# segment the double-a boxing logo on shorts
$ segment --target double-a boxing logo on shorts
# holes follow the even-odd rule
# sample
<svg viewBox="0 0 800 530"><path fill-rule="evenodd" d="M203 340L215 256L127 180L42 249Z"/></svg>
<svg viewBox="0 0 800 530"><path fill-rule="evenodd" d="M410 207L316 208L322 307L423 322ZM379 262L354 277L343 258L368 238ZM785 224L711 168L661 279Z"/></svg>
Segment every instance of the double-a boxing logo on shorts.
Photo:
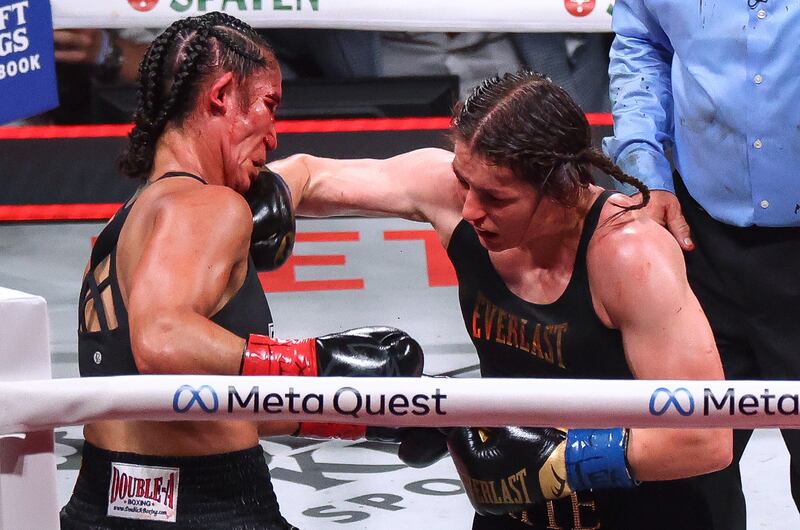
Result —
<svg viewBox="0 0 800 530"><path fill-rule="evenodd" d="M181 414L186 413L191 410L196 406L204 412L209 413L217 412L219 405L219 399L215 390L210 385L202 385L196 389L189 385L183 385L174 392L172 407L174 411Z"/></svg>
<svg viewBox="0 0 800 530"><path fill-rule="evenodd" d="M175 522L178 498L179 468L135 465L126 463L112 462L111 480L109 488L107 512L107 516L129 519L137 519L166 522Z"/></svg>

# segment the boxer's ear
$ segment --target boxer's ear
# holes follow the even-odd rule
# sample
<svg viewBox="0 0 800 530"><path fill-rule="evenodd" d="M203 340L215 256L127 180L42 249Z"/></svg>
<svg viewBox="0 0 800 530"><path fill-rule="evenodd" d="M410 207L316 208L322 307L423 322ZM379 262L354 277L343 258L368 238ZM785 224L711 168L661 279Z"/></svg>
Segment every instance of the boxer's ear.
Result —
<svg viewBox="0 0 800 530"><path fill-rule="evenodd" d="M207 92L207 99L208 111L213 115L225 115L229 113L233 105L236 104L236 85L232 72L225 72L212 81Z"/></svg>

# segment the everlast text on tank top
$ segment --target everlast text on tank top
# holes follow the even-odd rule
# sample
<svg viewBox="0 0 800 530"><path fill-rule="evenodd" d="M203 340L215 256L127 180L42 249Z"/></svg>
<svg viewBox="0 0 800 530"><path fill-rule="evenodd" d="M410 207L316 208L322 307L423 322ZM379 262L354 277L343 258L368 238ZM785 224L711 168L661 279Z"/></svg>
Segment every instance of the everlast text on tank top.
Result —
<svg viewBox="0 0 800 530"><path fill-rule="evenodd" d="M621 333L604 326L594 311L590 294L586 264L586 253L589 241L597 226L600 211L610 192L606 192L594 203L585 220L576 255L572 276L561 298L550 304L536 304L528 302L511 293L491 263L488 252L481 244L472 226L462 219L451 237L448 253L457 273L461 308L467 330L479 354L482 374L489 377L618 378L632 378L623 351Z"/></svg>

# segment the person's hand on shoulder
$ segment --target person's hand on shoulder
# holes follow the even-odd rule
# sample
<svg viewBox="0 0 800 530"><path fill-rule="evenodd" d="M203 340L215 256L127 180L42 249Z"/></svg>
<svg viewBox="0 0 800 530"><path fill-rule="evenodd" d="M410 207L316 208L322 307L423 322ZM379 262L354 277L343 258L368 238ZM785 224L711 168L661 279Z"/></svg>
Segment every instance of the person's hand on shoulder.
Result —
<svg viewBox="0 0 800 530"><path fill-rule="evenodd" d="M681 206L676 196L671 192L663 190L650 190L650 201L643 211L652 219L666 228L673 236L684 251L689 251L694 250L695 246L691 238L690 228L682 212Z"/></svg>

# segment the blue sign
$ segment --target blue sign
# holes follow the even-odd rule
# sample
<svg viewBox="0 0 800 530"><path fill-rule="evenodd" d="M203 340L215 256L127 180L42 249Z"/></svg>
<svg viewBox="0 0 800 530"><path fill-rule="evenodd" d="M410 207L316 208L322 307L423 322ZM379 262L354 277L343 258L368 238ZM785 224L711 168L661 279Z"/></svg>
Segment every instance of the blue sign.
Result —
<svg viewBox="0 0 800 530"><path fill-rule="evenodd" d="M58 106L58 98L54 59L53 31L50 4L45 0L0 0L0 124L41 113Z"/></svg>

